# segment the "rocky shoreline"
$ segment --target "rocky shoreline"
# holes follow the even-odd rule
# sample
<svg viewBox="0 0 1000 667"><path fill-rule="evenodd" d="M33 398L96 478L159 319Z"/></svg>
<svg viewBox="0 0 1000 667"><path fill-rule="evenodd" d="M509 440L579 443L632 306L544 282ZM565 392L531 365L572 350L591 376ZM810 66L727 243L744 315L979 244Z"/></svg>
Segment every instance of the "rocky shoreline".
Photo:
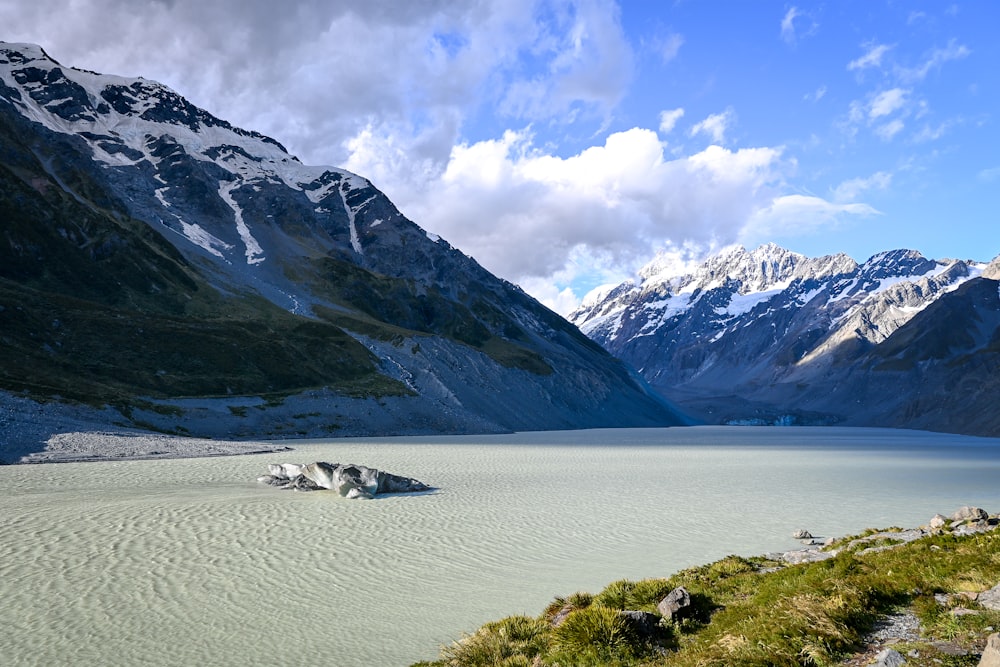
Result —
<svg viewBox="0 0 1000 667"><path fill-rule="evenodd" d="M292 451L285 442L182 437L114 425L122 421L122 415L111 408L100 409L64 403L42 403L0 391L0 464L25 464L208 457Z"/></svg>

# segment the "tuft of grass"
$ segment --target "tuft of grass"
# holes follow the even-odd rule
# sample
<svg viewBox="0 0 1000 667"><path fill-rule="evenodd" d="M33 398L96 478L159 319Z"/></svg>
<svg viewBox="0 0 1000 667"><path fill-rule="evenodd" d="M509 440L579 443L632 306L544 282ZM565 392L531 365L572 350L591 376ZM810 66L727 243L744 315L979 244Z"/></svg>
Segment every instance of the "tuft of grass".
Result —
<svg viewBox="0 0 1000 667"><path fill-rule="evenodd" d="M548 626L540 620L524 616L512 616L499 621L488 623L471 635L442 649L442 661L429 664L451 667L519 667L523 665L530 665L532 660L546 649L549 639L547 635Z"/></svg>
<svg viewBox="0 0 1000 667"><path fill-rule="evenodd" d="M571 612L560 626L552 631L552 651L548 659L551 664L588 666L632 664L638 656L640 641L624 617L618 610L595 604Z"/></svg>

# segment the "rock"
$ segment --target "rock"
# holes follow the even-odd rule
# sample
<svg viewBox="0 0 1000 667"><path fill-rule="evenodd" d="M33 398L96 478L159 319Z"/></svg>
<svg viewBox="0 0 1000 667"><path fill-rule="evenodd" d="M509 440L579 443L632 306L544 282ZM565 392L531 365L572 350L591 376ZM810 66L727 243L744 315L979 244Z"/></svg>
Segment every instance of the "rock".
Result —
<svg viewBox="0 0 1000 667"><path fill-rule="evenodd" d="M655 636L663 631L660 625L660 617L648 612L629 610L624 610L619 613L640 638L647 638Z"/></svg>
<svg viewBox="0 0 1000 667"><path fill-rule="evenodd" d="M947 518L940 514L936 514L929 522L929 527L933 529L939 529L944 527L947 522Z"/></svg>
<svg viewBox="0 0 1000 667"><path fill-rule="evenodd" d="M1000 611L1000 583L998 585L988 590L981 593L977 596L977 600L980 605L987 609L998 611Z"/></svg>
<svg viewBox="0 0 1000 667"><path fill-rule="evenodd" d="M431 488L415 479L395 475L361 465L315 462L308 464L269 464L268 469L271 474L259 477L257 481L285 489L306 490L317 490L324 489L336 491L340 495L347 498L372 498L381 493L403 493L425 491Z"/></svg>
<svg viewBox="0 0 1000 667"><path fill-rule="evenodd" d="M1000 634L994 633L989 636L985 647L982 653L978 667L1000 667Z"/></svg>
<svg viewBox="0 0 1000 667"><path fill-rule="evenodd" d="M977 521L982 520L988 520L989 514L984 510L980 508L972 506L963 506L950 517L954 521L960 521L973 520Z"/></svg>
<svg viewBox="0 0 1000 667"><path fill-rule="evenodd" d="M678 587L670 592L658 605L657 609L665 620L680 619L686 615L686 610L691 604L689 592L683 587Z"/></svg>
<svg viewBox="0 0 1000 667"><path fill-rule="evenodd" d="M808 548L805 549L790 551L777 554L777 558L785 562L793 565L797 564L821 561L836 557L836 551L821 551L816 549Z"/></svg>
<svg viewBox="0 0 1000 667"><path fill-rule="evenodd" d="M885 649L875 656L877 660L871 664L877 667L900 667L906 664L906 661L902 654L893 649Z"/></svg>
<svg viewBox="0 0 1000 667"><path fill-rule="evenodd" d="M810 540L814 537L810 532L804 529L797 529L792 535L793 539L804 540L808 539Z"/></svg>

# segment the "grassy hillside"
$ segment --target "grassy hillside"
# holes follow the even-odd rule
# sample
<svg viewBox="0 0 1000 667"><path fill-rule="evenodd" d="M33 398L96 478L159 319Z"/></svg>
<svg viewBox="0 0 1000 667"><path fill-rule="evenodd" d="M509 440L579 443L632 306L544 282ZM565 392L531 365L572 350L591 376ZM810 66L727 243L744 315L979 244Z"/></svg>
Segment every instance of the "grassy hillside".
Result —
<svg viewBox="0 0 1000 667"><path fill-rule="evenodd" d="M686 570L664 579L615 582L596 595L581 593L557 599L538 617L514 616L487 625L443 649L440 661L419 663L419 667L637 666L722 667L837 665L866 650L865 635L879 618L901 609L915 614L924 630L921 639L893 645L907 657L907 665L975 665L987 634L1000 627L1000 611L984 609L974 601L974 594L1000 584L1000 530L958 537L947 530L904 544L892 538L891 533L848 547L854 538L845 538L829 548L841 550L833 559L793 566L763 558L730 556L712 564ZM682 620L661 620L651 628L642 629L620 612L624 610L644 611L658 616L657 605L667 593L682 585L690 594L690 606Z"/></svg>

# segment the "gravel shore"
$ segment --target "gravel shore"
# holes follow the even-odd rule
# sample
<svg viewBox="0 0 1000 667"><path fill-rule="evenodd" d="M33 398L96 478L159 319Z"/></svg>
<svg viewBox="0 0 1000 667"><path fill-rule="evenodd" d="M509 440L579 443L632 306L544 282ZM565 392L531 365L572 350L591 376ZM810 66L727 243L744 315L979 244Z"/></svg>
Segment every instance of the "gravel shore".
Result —
<svg viewBox="0 0 1000 667"><path fill-rule="evenodd" d="M0 464L70 462L83 461L204 457L287 451L293 449L282 441L240 441L221 439L179 437L113 426L122 420L122 415L110 408L99 409L57 402L41 403L0 391Z"/></svg>

